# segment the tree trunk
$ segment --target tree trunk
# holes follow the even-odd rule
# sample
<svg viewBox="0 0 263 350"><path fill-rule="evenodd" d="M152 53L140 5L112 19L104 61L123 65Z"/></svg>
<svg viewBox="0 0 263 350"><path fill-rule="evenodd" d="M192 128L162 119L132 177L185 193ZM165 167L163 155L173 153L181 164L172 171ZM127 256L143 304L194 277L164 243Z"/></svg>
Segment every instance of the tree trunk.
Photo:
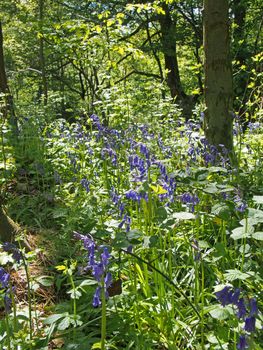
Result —
<svg viewBox="0 0 263 350"><path fill-rule="evenodd" d="M232 126L233 122L232 110L233 90L230 51L229 20L229 9L227 0L204 0L204 44L205 60L204 64L205 76L205 102L206 106L205 117L205 133L209 143L216 146L224 145L230 152L233 148Z"/></svg>
<svg viewBox="0 0 263 350"><path fill-rule="evenodd" d="M232 5L233 7L234 20L235 26L233 32L234 46L235 54L234 58L238 63L238 67L246 66L246 59L252 55L249 52L247 42L246 44L245 28L246 6L245 2L242 0L234 0ZM236 75L234 79L234 93L239 99L239 103L235 109L238 110L238 113L241 118L242 123L245 127L246 121L245 113L246 111L246 104L248 97L247 85L248 85L249 74L246 69L241 69Z"/></svg>
<svg viewBox="0 0 263 350"><path fill-rule="evenodd" d="M40 94L44 96L44 105L47 105L48 97L48 90L46 74L46 67L44 49L43 30L44 10L44 0L39 0L39 30L40 34L39 41L39 57L40 67L42 79L40 90Z"/></svg>
<svg viewBox="0 0 263 350"><path fill-rule="evenodd" d="M11 242L14 240L15 234L19 231L19 227L13 220L9 218L3 209L1 205L0 207L0 241L3 242Z"/></svg>
<svg viewBox="0 0 263 350"><path fill-rule="evenodd" d="M167 71L167 84L170 90L171 96L172 98L176 98L176 101L183 110L184 116L188 119L190 118L192 111L193 103L193 99L185 93L181 82L178 64L177 55L176 32L176 22L172 19L168 4L164 2L162 4L162 8L165 14L159 15L159 20L161 32L161 37L162 51L164 55L165 67Z"/></svg>
<svg viewBox="0 0 263 350"><path fill-rule="evenodd" d="M8 86L7 78L5 68L4 54L3 47L3 37L2 24L0 20L0 93L3 94L4 100L4 104L5 105L0 108L0 116L2 115L3 119L7 118L8 114L10 114L10 118L9 121L11 126L13 130L14 136L17 135L18 131L17 119L15 115L13 99Z"/></svg>

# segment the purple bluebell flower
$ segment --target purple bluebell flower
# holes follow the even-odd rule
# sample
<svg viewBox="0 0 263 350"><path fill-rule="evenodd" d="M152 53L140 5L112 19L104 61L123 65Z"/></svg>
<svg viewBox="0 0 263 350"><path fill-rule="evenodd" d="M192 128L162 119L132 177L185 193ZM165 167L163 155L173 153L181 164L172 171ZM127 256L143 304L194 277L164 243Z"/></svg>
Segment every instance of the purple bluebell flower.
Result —
<svg viewBox="0 0 263 350"><path fill-rule="evenodd" d="M132 253L133 247L134 246L130 245L127 247L127 252L130 253Z"/></svg>
<svg viewBox="0 0 263 350"><path fill-rule="evenodd" d="M131 218L126 214L125 214L122 221L121 222L118 226L120 228L122 228L125 224L126 228L126 232L129 232L130 230Z"/></svg>
<svg viewBox="0 0 263 350"><path fill-rule="evenodd" d="M194 209L195 207L200 201L197 195L191 195L191 194L187 192L187 193L182 194L180 197L181 201L186 204L190 207L192 212L194 212Z"/></svg>
<svg viewBox="0 0 263 350"><path fill-rule="evenodd" d="M215 292L215 294L220 303L224 306L231 304L231 287L229 286L225 286L223 289L217 292Z"/></svg>
<svg viewBox="0 0 263 350"><path fill-rule="evenodd" d="M102 254L101 255L101 260L104 268L105 267L109 264L110 255L107 247L105 247Z"/></svg>
<svg viewBox="0 0 263 350"><path fill-rule="evenodd" d="M239 193L238 192L234 198L235 206L235 208L236 210L242 213L247 209L247 204L241 199L243 198L241 198Z"/></svg>
<svg viewBox="0 0 263 350"><path fill-rule="evenodd" d="M240 289L237 288L234 292L232 292L230 296L231 302L232 303L235 305L237 305L239 300L240 293Z"/></svg>
<svg viewBox="0 0 263 350"><path fill-rule="evenodd" d="M110 272L108 272L105 277L104 284L105 282L105 288L109 288L112 283L112 276Z"/></svg>
<svg viewBox="0 0 263 350"><path fill-rule="evenodd" d="M56 171L54 171L54 180L56 184L62 184L62 180L58 172Z"/></svg>
<svg viewBox="0 0 263 350"><path fill-rule="evenodd" d="M93 307L97 307L101 305L100 296L101 289L103 281L102 279L104 278L104 282L106 287L105 292L106 298L108 295L107 288L111 283L112 278L110 273L106 271L109 263L110 255L107 247L102 247L103 251L99 256L98 249L95 243L91 236L84 236L77 232L74 232L74 237L77 239L82 241L85 249L88 251L88 264L85 270L90 269L92 270L92 274L96 280L99 284L99 285L95 292L93 299ZM97 254L95 254L95 249L97 248Z"/></svg>
<svg viewBox="0 0 263 350"><path fill-rule="evenodd" d="M241 297L236 305L237 305L237 316L239 319L243 319L245 316L247 311L246 308L244 301L243 297L242 299Z"/></svg>
<svg viewBox="0 0 263 350"><path fill-rule="evenodd" d="M4 251L11 253L14 260L19 264L22 258L22 254L20 250L13 244L9 242L4 242L2 246Z"/></svg>
<svg viewBox="0 0 263 350"><path fill-rule="evenodd" d="M240 350L244 350L248 348L248 342L247 344L246 336L244 335L240 335L239 340L237 344L237 349Z"/></svg>
<svg viewBox="0 0 263 350"><path fill-rule="evenodd" d="M93 301L92 303L93 307L97 308L98 307L101 305L100 295L101 293L101 287L97 287L93 297Z"/></svg>
<svg viewBox="0 0 263 350"><path fill-rule="evenodd" d="M4 304L5 310L8 314L11 310L12 304L12 300L10 294L10 290L8 289L5 294L4 297Z"/></svg>
<svg viewBox="0 0 263 350"><path fill-rule="evenodd" d="M101 281L101 278L104 272L104 267L102 263L95 263L92 267L92 273L95 279L99 282Z"/></svg>
<svg viewBox="0 0 263 350"><path fill-rule="evenodd" d="M249 301L250 309L250 316L255 316L259 313L258 312L257 302L255 298L251 298Z"/></svg>
<svg viewBox="0 0 263 350"><path fill-rule="evenodd" d="M4 289L4 288L8 288L10 279L10 274L5 271L4 268L0 267L0 287Z"/></svg>
<svg viewBox="0 0 263 350"><path fill-rule="evenodd" d="M250 131L251 132L259 128L260 128L261 124L258 122L252 123L254 122L249 122L248 125L247 125Z"/></svg>
<svg viewBox="0 0 263 350"><path fill-rule="evenodd" d="M130 190L128 191L127 191L125 195L127 199L130 199L134 201L140 202L141 198L140 194L138 193L134 190Z"/></svg>
<svg viewBox="0 0 263 350"><path fill-rule="evenodd" d="M255 330L255 324L256 320L254 316L250 317L245 318L245 324L244 329L248 332L254 332Z"/></svg>
<svg viewBox="0 0 263 350"><path fill-rule="evenodd" d="M144 144L140 144L140 152L147 158L145 159L149 159L150 155L150 153L146 145Z"/></svg>
<svg viewBox="0 0 263 350"><path fill-rule="evenodd" d="M87 193L90 192L90 181L89 181L85 178L83 178L80 182L80 183L86 191Z"/></svg>

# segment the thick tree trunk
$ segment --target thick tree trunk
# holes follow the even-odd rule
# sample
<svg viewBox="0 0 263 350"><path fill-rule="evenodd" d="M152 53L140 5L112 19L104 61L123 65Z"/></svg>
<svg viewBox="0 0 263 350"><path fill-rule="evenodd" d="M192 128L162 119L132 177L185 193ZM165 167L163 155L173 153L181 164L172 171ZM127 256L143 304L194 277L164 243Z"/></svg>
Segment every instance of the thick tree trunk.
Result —
<svg viewBox="0 0 263 350"><path fill-rule="evenodd" d="M216 146L223 145L229 150L233 150L232 123L233 125L232 106L233 93L232 74L230 52L230 48L228 0L204 0L204 42L205 60L204 64L205 74L205 101L206 105L205 118L205 132L209 143Z"/></svg>
<svg viewBox="0 0 263 350"><path fill-rule="evenodd" d="M14 241L15 234L19 231L19 227L13 220L8 217L6 213L0 205L0 241L3 242L10 242Z"/></svg>

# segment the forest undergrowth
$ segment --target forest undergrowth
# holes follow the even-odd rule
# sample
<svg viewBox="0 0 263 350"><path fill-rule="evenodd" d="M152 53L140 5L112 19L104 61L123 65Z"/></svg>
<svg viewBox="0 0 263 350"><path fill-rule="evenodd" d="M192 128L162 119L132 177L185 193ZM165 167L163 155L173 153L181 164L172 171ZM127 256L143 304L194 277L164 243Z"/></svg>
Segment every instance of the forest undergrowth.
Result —
<svg viewBox="0 0 263 350"><path fill-rule="evenodd" d="M18 140L12 143L9 128L3 124L1 130L1 193L6 201L9 214L21 227L16 244L3 243L0 253L0 301L2 306L0 320L0 349L16 350L51 349L175 349L262 349L262 308L263 174L263 130L261 122L249 123L246 132L242 130L238 117L233 118L236 162L231 164L229 154L223 146L218 148L209 145L203 134L200 120L163 119L144 124L135 121L127 125L119 121L110 127L104 125L97 115L70 124L61 118L47 125L32 118L20 120ZM23 237L27 237L31 249L18 248Z"/></svg>

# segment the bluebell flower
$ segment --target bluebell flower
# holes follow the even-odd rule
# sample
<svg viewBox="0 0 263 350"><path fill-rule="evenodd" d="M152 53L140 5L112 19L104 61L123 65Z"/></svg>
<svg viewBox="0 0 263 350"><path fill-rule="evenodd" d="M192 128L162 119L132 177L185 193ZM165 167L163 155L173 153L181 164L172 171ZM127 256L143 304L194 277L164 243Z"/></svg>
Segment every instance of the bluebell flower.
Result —
<svg viewBox="0 0 263 350"><path fill-rule="evenodd" d="M86 191L87 193L90 192L90 188L89 184L90 186L90 181L89 181L85 178L83 178L80 182L80 183Z"/></svg>
<svg viewBox="0 0 263 350"><path fill-rule="evenodd" d="M13 244L9 242L4 242L2 246L4 251L11 253L14 260L19 264L22 258L22 254L20 250Z"/></svg>
<svg viewBox="0 0 263 350"><path fill-rule="evenodd" d="M250 317L245 318L245 324L244 329L248 332L254 332L255 330L255 324L256 320L254 316Z"/></svg>
<svg viewBox="0 0 263 350"><path fill-rule="evenodd" d="M231 302L232 303L235 305L237 305L239 300L240 293L240 289L237 288L234 292L232 292L230 296Z"/></svg>
<svg viewBox="0 0 263 350"><path fill-rule="evenodd" d="M245 335L240 335L239 340L237 344L237 349L240 350L244 350L248 348L248 345Z"/></svg>
<svg viewBox="0 0 263 350"><path fill-rule="evenodd" d="M225 286L223 289L217 292L215 292L215 294L220 303L224 306L231 304L231 287L229 286Z"/></svg>
<svg viewBox="0 0 263 350"><path fill-rule="evenodd" d="M101 281L101 278L104 272L104 267L102 263L95 263L92 267L92 273L95 279L99 282Z"/></svg>
<svg viewBox="0 0 263 350"><path fill-rule="evenodd" d="M4 289L4 288L8 288L9 287L10 275L10 274L5 271L4 268L0 267L0 287Z"/></svg>
<svg viewBox="0 0 263 350"><path fill-rule="evenodd" d="M191 194L187 192L187 193L182 194L180 197L181 201L186 204L190 207L192 212L194 212L194 209L195 207L200 201L197 195L191 195Z"/></svg>
<svg viewBox="0 0 263 350"><path fill-rule="evenodd" d="M118 228L122 228L125 224L126 228L126 232L129 232L130 231L131 219L127 214L125 214L122 221L121 222L118 226Z"/></svg>
<svg viewBox="0 0 263 350"><path fill-rule="evenodd" d="M258 122L252 123L254 122L249 122L248 125L247 125L250 131L251 132L259 128L260 128L261 124Z"/></svg>
<svg viewBox="0 0 263 350"><path fill-rule="evenodd" d="M255 298L251 298L249 301L250 307L250 316L255 316L259 313L258 312L257 302Z"/></svg>
<svg viewBox="0 0 263 350"><path fill-rule="evenodd" d="M96 245L94 241L91 236L84 236L77 232L74 232L74 237L77 239L82 241L85 249L88 251L88 265L86 269L92 269L92 274L99 284L99 286L96 290L93 299L93 307L97 307L101 305L100 296L101 288L103 281L102 279L104 278L105 290L105 294L107 298L108 295L107 288L111 283L112 278L110 273L106 271L109 263L110 255L107 247L103 247L103 252L99 255L95 255L95 251Z"/></svg>
<svg viewBox="0 0 263 350"><path fill-rule="evenodd" d="M92 303L93 307L97 308L98 307L101 305L100 295L101 293L101 287L97 287L93 297L93 301Z"/></svg>
<svg viewBox="0 0 263 350"><path fill-rule="evenodd" d="M150 153L146 145L144 144L140 144L140 152L147 158L145 159L149 159L150 155Z"/></svg>
<svg viewBox="0 0 263 350"><path fill-rule="evenodd" d="M110 272L108 272L105 277L104 284L105 282L105 288L109 288L112 283L112 276Z"/></svg>
<svg viewBox="0 0 263 350"><path fill-rule="evenodd" d="M130 199L134 201L140 202L141 198L140 194L138 193L134 190L130 190L126 192L125 195L127 199Z"/></svg>
<svg viewBox="0 0 263 350"><path fill-rule="evenodd" d="M244 301L244 299L242 298L240 298L237 304L237 317L241 319L243 319L245 316L247 311L246 308Z"/></svg>
<svg viewBox="0 0 263 350"><path fill-rule="evenodd" d="M108 265L110 257L110 255L107 247L105 247L102 254L101 255L101 260L104 267L106 267Z"/></svg>
<svg viewBox="0 0 263 350"><path fill-rule="evenodd" d="M10 295L10 291L9 289L5 292L4 299L4 304L5 310L8 314L11 310L12 304L12 300Z"/></svg>
<svg viewBox="0 0 263 350"><path fill-rule="evenodd" d="M236 205L235 204L235 209L238 211L242 213L247 209L247 204L241 199L243 198L241 198L239 193L237 193L234 198L234 201Z"/></svg>

